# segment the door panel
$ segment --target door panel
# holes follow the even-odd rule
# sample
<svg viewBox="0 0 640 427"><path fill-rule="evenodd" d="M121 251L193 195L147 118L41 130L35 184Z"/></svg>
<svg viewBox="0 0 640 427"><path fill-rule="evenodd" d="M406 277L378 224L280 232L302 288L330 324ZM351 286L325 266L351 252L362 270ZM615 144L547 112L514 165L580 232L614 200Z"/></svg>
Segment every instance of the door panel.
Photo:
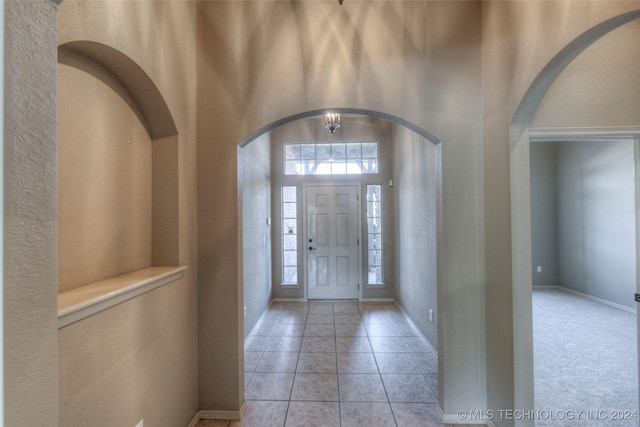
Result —
<svg viewBox="0 0 640 427"><path fill-rule="evenodd" d="M358 299L359 271L360 267L358 237L358 185L308 185L306 189L306 208L307 228L306 232L308 245L307 259L308 299Z"/></svg>

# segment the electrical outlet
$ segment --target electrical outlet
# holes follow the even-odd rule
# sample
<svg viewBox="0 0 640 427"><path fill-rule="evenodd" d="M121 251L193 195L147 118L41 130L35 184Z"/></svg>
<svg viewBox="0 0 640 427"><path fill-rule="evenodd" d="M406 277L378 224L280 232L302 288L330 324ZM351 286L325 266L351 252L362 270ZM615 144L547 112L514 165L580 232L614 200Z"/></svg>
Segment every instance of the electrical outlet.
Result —
<svg viewBox="0 0 640 427"><path fill-rule="evenodd" d="M430 322L433 322L434 321L433 314L433 310L430 309L429 312L429 318Z"/></svg>
<svg viewBox="0 0 640 427"><path fill-rule="evenodd" d="M542 271L542 266L537 266L537 270L536 268L537 273L541 273Z"/></svg>
<svg viewBox="0 0 640 427"><path fill-rule="evenodd" d="M247 316L247 308L248 307L244 306L244 318L248 317Z"/></svg>

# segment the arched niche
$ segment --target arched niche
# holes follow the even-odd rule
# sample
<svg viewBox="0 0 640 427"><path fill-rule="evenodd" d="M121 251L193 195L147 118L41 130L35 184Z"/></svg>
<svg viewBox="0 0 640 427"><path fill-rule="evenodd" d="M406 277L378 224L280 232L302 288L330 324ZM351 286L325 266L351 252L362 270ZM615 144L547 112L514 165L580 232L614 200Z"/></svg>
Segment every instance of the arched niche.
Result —
<svg viewBox="0 0 640 427"><path fill-rule="evenodd" d="M514 362L514 408L534 408L533 381L533 354L531 280L531 207L530 190L529 127L540 104L552 85L569 64L590 46L610 32L640 17L640 10L635 10L611 18L587 30L563 48L548 62L529 87L516 110L510 124L510 155L512 258L513 313L519 313L513 316Z"/></svg>
<svg viewBox="0 0 640 427"><path fill-rule="evenodd" d="M59 291L62 295L106 281L118 282L126 276L125 285L151 279L170 269L160 267L178 266L179 261L178 140L178 133L171 113L162 95L148 74L127 55L107 45L90 41L74 41L58 46L59 91L68 90L67 94L60 93L59 118L59 257ZM64 141L60 135L62 131L74 136L74 141ZM72 248L74 242L84 247L78 251ZM85 89L88 93L72 93ZM76 156L67 163L67 156ZM62 120L74 122L68 126Z"/></svg>

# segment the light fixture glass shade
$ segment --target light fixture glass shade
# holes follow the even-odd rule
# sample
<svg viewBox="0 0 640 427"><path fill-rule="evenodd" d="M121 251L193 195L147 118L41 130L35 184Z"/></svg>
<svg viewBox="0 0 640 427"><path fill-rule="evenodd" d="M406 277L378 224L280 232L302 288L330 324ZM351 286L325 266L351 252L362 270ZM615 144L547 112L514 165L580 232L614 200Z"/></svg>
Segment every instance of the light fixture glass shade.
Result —
<svg viewBox="0 0 640 427"><path fill-rule="evenodd" d="M325 125L331 134L334 134L339 127L340 127L340 114L338 113L326 113L324 117L325 121Z"/></svg>

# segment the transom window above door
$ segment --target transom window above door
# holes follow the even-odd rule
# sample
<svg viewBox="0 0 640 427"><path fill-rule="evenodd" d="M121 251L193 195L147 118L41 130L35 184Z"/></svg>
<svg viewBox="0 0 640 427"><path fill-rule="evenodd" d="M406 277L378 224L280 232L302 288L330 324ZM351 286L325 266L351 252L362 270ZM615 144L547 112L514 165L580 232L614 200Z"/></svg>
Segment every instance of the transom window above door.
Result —
<svg viewBox="0 0 640 427"><path fill-rule="evenodd" d="M341 143L293 143L284 145L285 175L334 175L357 174L377 174L379 170L378 157L378 142L343 142Z"/></svg>

